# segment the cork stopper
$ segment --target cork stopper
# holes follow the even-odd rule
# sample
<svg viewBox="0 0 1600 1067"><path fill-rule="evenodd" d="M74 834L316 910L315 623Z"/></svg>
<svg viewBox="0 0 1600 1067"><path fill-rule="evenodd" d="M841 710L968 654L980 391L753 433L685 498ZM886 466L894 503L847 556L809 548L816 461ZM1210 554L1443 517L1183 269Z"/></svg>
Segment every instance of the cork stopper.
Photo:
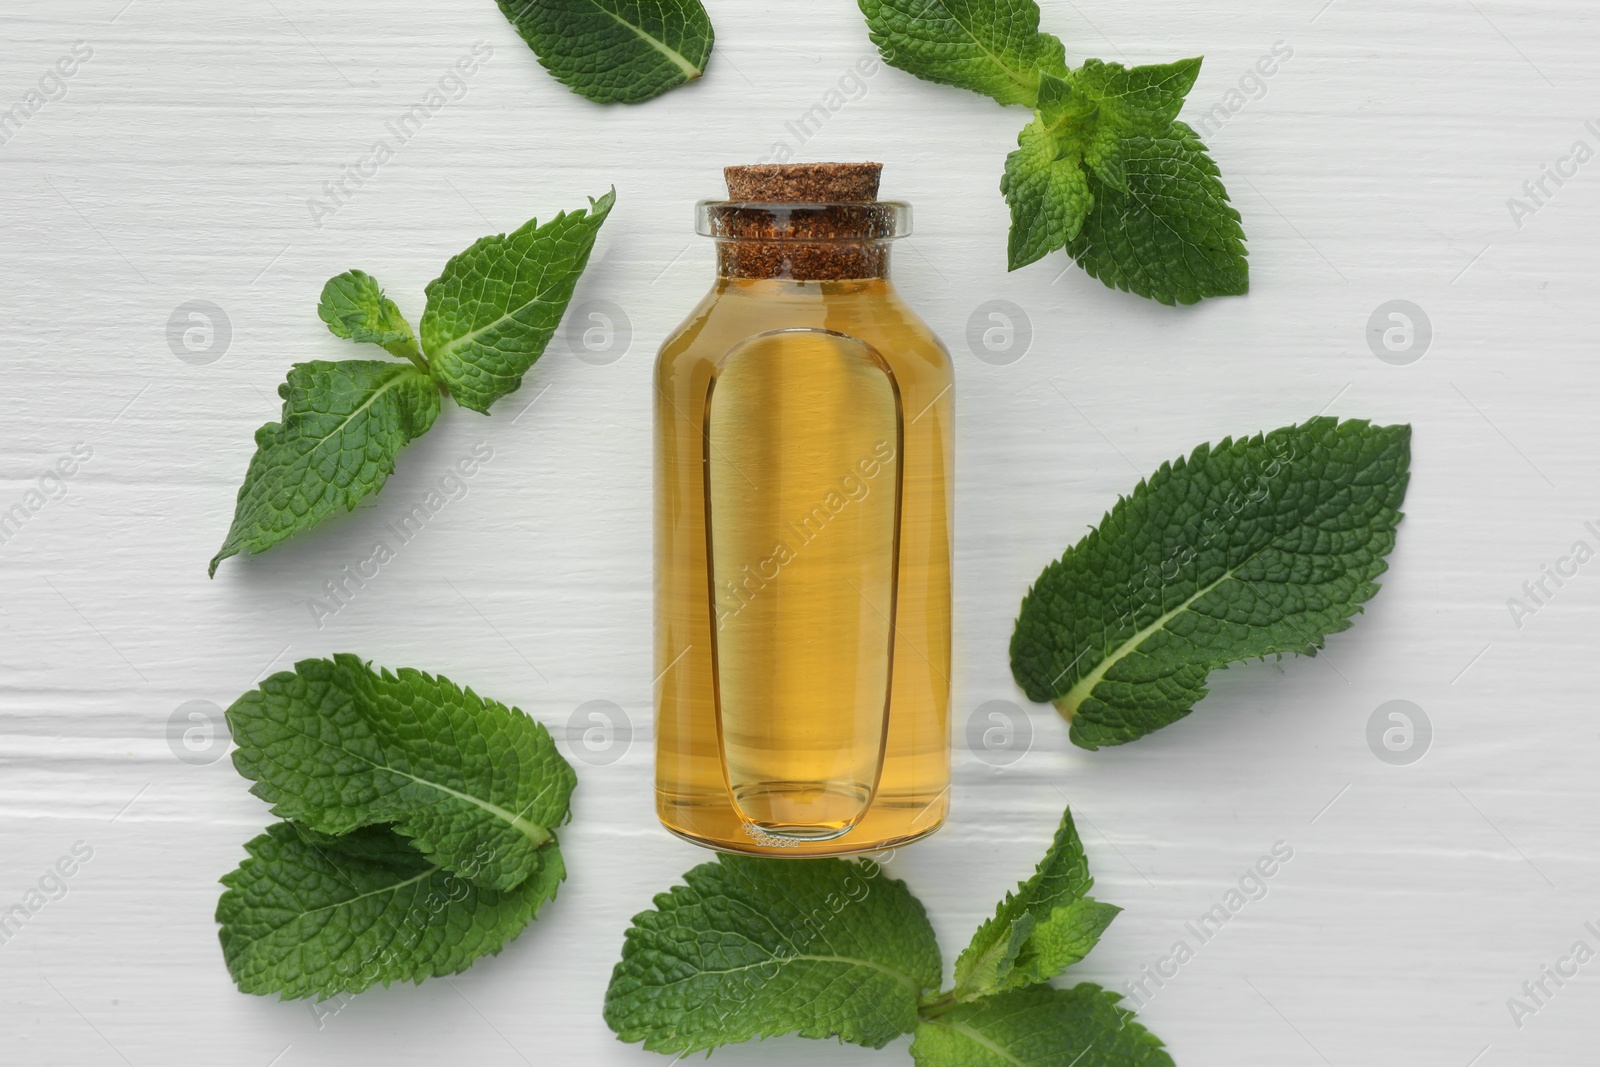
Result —
<svg viewBox="0 0 1600 1067"><path fill-rule="evenodd" d="M877 200L882 164L873 162L846 163L763 164L725 167L724 172L730 200L749 202L832 202L863 203Z"/></svg>
<svg viewBox="0 0 1600 1067"><path fill-rule="evenodd" d="M703 203L701 231L718 239L718 270L724 277L808 280L840 280L884 277L887 269L888 240L906 233L908 210L903 204L878 201L880 162L765 164L725 167L729 201Z"/></svg>

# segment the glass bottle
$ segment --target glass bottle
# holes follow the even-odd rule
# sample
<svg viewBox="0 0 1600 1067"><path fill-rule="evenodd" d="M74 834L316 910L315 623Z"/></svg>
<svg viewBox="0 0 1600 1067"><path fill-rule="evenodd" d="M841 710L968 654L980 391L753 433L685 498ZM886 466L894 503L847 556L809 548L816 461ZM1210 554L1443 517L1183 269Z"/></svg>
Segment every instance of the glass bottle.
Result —
<svg viewBox="0 0 1600 1067"><path fill-rule="evenodd" d="M699 203L696 229L716 241L717 275L709 293L661 347L655 370L655 672L657 808L666 828L695 843L727 851L778 856L834 855L875 850L921 837L941 825L948 807L953 373L947 350L896 293L887 276L890 242L909 233L909 206L877 200L879 164L803 164L726 168L730 200Z"/></svg>

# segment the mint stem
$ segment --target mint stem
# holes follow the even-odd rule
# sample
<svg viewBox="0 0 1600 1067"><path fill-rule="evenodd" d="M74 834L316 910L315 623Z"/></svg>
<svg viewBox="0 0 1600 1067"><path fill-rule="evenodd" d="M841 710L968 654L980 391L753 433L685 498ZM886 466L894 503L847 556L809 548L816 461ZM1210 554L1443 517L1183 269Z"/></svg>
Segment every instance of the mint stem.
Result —
<svg viewBox="0 0 1600 1067"><path fill-rule="evenodd" d="M393 355L405 358L411 362L426 375L432 376L431 368L426 358L418 349L414 342L409 342L383 347Z"/></svg>
<svg viewBox="0 0 1600 1067"><path fill-rule="evenodd" d="M952 989L941 993L932 999L925 998L919 1003L918 1010L919 1017L924 1020L932 1020L945 1013L957 1005L958 999L956 990Z"/></svg>

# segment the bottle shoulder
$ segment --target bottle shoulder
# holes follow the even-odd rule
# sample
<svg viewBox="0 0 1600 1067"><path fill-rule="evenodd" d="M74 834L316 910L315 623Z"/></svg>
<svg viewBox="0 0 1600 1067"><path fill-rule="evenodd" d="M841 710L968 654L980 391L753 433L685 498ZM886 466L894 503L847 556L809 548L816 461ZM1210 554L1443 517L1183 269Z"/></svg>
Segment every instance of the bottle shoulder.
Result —
<svg viewBox="0 0 1600 1067"><path fill-rule="evenodd" d="M951 375L950 353L928 325L886 280L874 279L867 283L788 283L784 285L714 286L683 322L664 341L657 355L657 374L675 376L701 364L715 364L732 347L753 336L782 330L817 329L853 337L875 348L896 371L915 369L919 377Z"/></svg>

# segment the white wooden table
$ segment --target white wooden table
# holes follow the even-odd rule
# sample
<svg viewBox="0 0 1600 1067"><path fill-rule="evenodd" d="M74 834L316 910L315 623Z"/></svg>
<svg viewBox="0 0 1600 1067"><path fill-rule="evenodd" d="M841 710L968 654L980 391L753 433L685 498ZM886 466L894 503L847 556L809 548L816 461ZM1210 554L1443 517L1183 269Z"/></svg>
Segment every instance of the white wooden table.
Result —
<svg viewBox="0 0 1600 1067"><path fill-rule="evenodd" d="M23 1065L648 1064L666 1061L613 1040L600 1004L629 917L705 855L662 831L651 808L649 375L654 346L709 284L711 248L692 234L690 204L717 191L721 165L759 159L873 51L849 0L710 3L719 41L703 82L636 108L592 106L548 79L491 2L72 0L0 13L0 104L10 107L81 40L93 55L0 148L1 507L47 497L0 549L0 910L22 901L78 842L93 855L0 948L0 1062ZM955 795L948 827L893 861L928 907L950 961L1002 892L1032 869L1065 803L1074 805L1103 897L1127 909L1077 976L1118 987L1152 965L1279 840L1294 858L1151 999L1142 1016L1183 1065L1571 1065L1594 1059L1600 964L1592 961L1517 1026L1506 1003L1581 940L1599 950L1600 728L1594 705L1600 562L1588 562L1535 605L1522 591L1581 540L1600 550L1600 365L1594 333L1600 161L1530 201L1524 187L1583 142L1600 151L1595 14L1576 0L1210 2L1045 0L1045 25L1083 55L1136 63L1206 54L1189 121L1224 107L1207 136L1250 234L1253 294L1176 311L1106 290L1058 257L1008 276L998 173L1026 114L880 66L794 153L801 159L883 159L886 193L915 203L917 232L897 253L897 281L955 352L959 409ZM372 992L322 1010L237 993L223 965L211 916L223 875L269 817L216 746L185 763L168 737L192 700L223 707L267 672L334 650L432 670L527 709L559 732L586 701L611 701L631 722L631 743L609 764L581 762L574 823L562 836L572 877L541 919L507 950L452 980ZM1083 753L1048 708L1025 705L1005 657L1017 603L1035 574L1144 474L1202 441L1293 423L1322 411L1415 425L1414 475L1390 575L1366 613L1321 656L1227 670L1192 717L1128 748ZM424 283L473 238L580 204L615 183L619 199L574 309L620 308L630 336L581 360L564 334L492 419L449 409L371 506L207 580L252 443L291 361L356 356L315 318L321 282L351 266L371 271L415 320ZM307 602L480 441L494 457L358 596L318 623ZM494 51L455 99L317 227L307 205L478 41ZM790 1038L716 1053L718 1064L889 1064L907 1057ZM1421 760L1396 766L1368 747L1368 720L1392 699L1422 708L1433 734ZM1023 308L1033 336L1021 359L985 361L967 344L968 319L994 298ZM1368 319L1394 299L1421 307L1432 337L1384 361L1368 346ZM990 700L1018 705L1016 750L982 760L965 745L969 717ZM169 342L169 319L214 304L215 333ZM1292 51L1269 80L1248 77L1278 41Z"/></svg>

